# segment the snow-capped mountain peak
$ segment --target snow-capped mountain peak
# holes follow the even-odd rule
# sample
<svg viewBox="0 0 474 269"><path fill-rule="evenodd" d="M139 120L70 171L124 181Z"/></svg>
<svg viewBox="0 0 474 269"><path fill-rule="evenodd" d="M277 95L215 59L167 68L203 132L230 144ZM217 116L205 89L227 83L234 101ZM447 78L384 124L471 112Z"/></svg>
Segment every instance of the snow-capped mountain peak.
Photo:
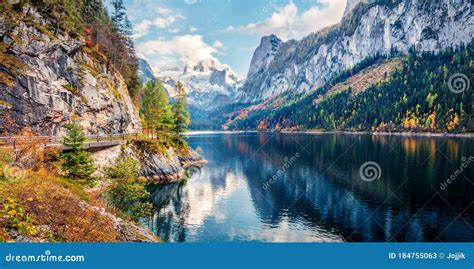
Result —
<svg viewBox="0 0 474 269"><path fill-rule="evenodd" d="M181 72L161 70L154 75L161 80L164 86L172 97L176 96L175 88L177 81L182 81L188 95L188 100L189 104L201 109L209 109L215 105L214 99L217 97L223 97L230 100L234 97L236 89L242 85L244 79L234 72L230 66L221 63L216 59L211 58L196 62L188 61Z"/></svg>

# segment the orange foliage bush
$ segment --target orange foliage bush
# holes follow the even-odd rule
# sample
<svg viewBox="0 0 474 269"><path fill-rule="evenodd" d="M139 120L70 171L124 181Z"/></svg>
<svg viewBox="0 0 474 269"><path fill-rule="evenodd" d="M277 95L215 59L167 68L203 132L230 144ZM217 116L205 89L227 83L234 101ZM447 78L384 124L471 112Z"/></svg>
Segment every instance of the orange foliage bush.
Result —
<svg viewBox="0 0 474 269"><path fill-rule="evenodd" d="M10 218L17 217L21 227L25 226L29 228L29 234L23 235L34 241L94 242L115 242L121 240L110 219L87 206L81 196L87 197L87 194L73 184L51 175L43 169L38 172L27 172L26 177L16 182L10 183L4 181L0 183L0 211L6 215L0 217L0 239L7 240L16 240L6 223ZM12 201L17 201L15 206L22 209L22 216L16 217L14 212L9 216L2 211ZM18 231L13 231L13 234L22 233ZM20 222L29 220L27 224Z"/></svg>

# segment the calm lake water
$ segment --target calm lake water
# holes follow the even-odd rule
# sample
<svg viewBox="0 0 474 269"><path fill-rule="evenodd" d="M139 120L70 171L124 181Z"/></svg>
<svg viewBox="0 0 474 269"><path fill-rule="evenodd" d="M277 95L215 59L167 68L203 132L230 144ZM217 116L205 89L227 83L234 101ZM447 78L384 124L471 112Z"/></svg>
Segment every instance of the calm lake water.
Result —
<svg viewBox="0 0 474 269"><path fill-rule="evenodd" d="M193 148L200 147L209 163L190 177L185 184L168 184L154 187L152 197L156 210L153 217L143 222L164 241L181 242L223 242L256 241L274 242L383 241L449 241L474 241L474 156L474 139L421 137L379 136L348 134L298 134L240 133L236 134L205 134L191 136L188 141ZM362 180L360 172L361 165L369 161L376 162L380 169L373 180ZM452 175L452 183L441 186Z"/></svg>

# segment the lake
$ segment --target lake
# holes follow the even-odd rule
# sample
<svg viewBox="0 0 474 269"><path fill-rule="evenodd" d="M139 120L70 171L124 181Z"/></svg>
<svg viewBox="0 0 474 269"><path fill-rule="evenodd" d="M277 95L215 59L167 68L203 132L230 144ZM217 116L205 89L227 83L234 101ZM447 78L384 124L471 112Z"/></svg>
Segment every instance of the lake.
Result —
<svg viewBox="0 0 474 269"><path fill-rule="evenodd" d="M382 241L403 242L445 242L474 241L474 156L474 138L412 137L357 134L335 134L221 133L191 135L188 140L191 147L200 149L209 163L201 169L192 169L192 175L185 182L155 186L152 191L152 196L155 212L152 218L142 221L164 241L177 242L231 242L252 241L275 242L378 242Z"/></svg>

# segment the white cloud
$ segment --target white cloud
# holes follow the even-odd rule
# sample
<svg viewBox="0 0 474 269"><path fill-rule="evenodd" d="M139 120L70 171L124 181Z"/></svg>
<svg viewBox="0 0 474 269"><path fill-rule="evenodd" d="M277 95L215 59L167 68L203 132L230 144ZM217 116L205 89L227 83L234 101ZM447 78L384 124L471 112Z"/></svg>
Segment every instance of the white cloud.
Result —
<svg viewBox="0 0 474 269"><path fill-rule="evenodd" d="M181 15L177 14L178 15L170 15L166 17L162 18L160 17L156 18L153 22L153 25L157 27L162 29L170 26L175 23L178 19L185 19L185 17Z"/></svg>
<svg viewBox="0 0 474 269"><path fill-rule="evenodd" d="M153 67L163 70L175 69L182 67L189 61L196 62L207 59L215 59L214 54L217 54L217 48L206 43L201 35L183 35L179 36L175 36L169 39L165 39L153 40L140 43L137 46L137 51L139 55L142 55L148 59ZM219 45L219 43L214 42L214 45Z"/></svg>
<svg viewBox="0 0 474 269"><path fill-rule="evenodd" d="M139 23L135 25L133 29L133 33L132 38L139 38L144 36L148 34L152 22L148 20L144 20Z"/></svg>
<svg viewBox="0 0 474 269"><path fill-rule="evenodd" d="M167 31L170 33L176 33L180 32L180 29L178 28L172 28Z"/></svg>
<svg viewBox="0 0 474 269"><path fill-rule="evenodd" d="M148 34L152 26L160 29L164 29L171 26L179 20L187 18L179 14L171 14L172 12L171 10L164 8L159 8L157 12L165 16L156 17L156 18L152 20L142 20L140 23L136 24L133 30L134 34L133 33L132 38L136 39L144 36ZM176 33L179 32L179 28L176 32L176 28L168 30L172 33Z"/></svg>
<svg viewBox="0 0 474 269"><path fill-rule="evenodd" d="M244 33L265 35L274 34L285 40L293 38L298 39L325 27L338 23L342 17L344 9L346 4L346 0L321 0L319 6L314 6L302 13L300 13L297 7L293 2L289 2L287 5L280 8L267 19L265 21L247 24L247 25L238 27L230 26L225 30L228 32L240 32Z"/></svg>
<svg viewBox="0 0 474 269"><path fill-rule="evenodd" d="M216 49L222 48L223 47L223 43L221 41L217 40L213 43L212 47Z"/></svg>
<svg viewBox="0 0 474 269"><path fill-rule="evenodd" d="M199 29L193 26L189 26L189 32L192 33L199 31L197 30Z"/></svg>
<svg viewBox="0 0 474 269"><path fill-rule="evenodd" d="M167 8L162 7L158 7L158 13L161 14L169 14L173 13L173 11Z"/></svg>

